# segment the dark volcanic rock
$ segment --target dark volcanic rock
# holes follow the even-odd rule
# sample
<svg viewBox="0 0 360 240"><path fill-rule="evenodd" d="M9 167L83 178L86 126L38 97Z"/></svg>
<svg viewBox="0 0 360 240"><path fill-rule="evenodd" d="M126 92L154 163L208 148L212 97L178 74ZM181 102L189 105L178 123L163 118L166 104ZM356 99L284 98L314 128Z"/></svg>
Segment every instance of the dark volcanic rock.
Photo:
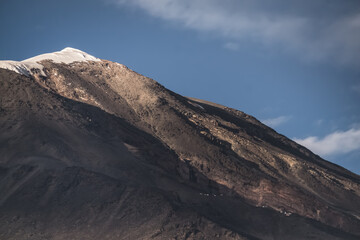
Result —
<svg viewBox="0 0 360 240"><path fill-rule="evenodd" d="M98 62L76 62L66 65L43 60L45 77L35 72L30 77L0 68L0 239L309 239L360 239L360 177L315 155L308 150L274 131L245 113L202 100L186 98L168 90L153 80L136 73L120 64L103 60Z"/></svg>

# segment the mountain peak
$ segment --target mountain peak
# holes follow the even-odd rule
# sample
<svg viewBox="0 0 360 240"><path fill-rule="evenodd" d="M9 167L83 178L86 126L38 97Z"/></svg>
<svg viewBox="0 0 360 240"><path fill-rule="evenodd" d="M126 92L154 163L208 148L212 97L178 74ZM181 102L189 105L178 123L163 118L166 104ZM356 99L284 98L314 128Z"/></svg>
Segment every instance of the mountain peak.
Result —
<svg viewBox="0 0 360 240"><path fill-rule="evenodd" d="M45 60L49 60L55 63L62 63L69 64L75 62L97 61L101 61L101 60L89 54L78 49L67 47L62 50L50 53L43 54L30 58L26 59L22 61L0 61L0 68L2 68L14 71L23 75L27 75L27 76L31 75L31 69L35 68L36 69L40 69L41 75L45 75L43 71L43 65L40 64L40 62Z"/></svg>
<svg viewBox="0 0 360 240"><path fill-rule="evenodd" d="M80 50L75 48L69 47L67 47L62 50L61 51L61 52L65 52L67 51L70 52L68 51L73 52L84 52Z"/></svg>
<svg viewBox="0 0 360 240"><path fill-rule="evenodd" d="M360 239L360 176L327 161L263 124L251 116L237 110L202 100L186 98L167 89L159 83L117 63L98 59L77 49L66 48L57 52L44 54L21 62L7 61L8 66L14 67L14 71L25 71L34 78L0 70L0 239L28 239L28 235L35 239L53 238L64 239L98 239L105 235L108 240L131 239L330 239ZM39 68L46 74L45 78L39 77ZM30 64L41 67L34 70ZM71 64L63 63L81 61Z"/></svg>
<svg viewBox="0 0 360 240"><path fill-rule="evenodd" d="M42 54L22 61L23 62L39 62L43 60L51 60L56 63L64 63L69 64L73 62L82 61L99 61L101 60L87 53L77 49L69 47L67 47L62 50L57 52L49 53Z"/></svg>

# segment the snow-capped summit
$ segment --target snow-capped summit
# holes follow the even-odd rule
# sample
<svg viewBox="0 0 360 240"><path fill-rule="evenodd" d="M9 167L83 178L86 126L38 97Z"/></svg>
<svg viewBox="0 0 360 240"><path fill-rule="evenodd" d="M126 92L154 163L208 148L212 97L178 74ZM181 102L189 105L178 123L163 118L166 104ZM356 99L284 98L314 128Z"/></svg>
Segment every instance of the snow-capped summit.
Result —
<svg viewBox="0 0 360 240"><path fill-rule="evenodd" d="M80 50L74 48L68 47L60 51L51 53L42 54L22 61L23 62L39 62L43 60L51 60L56 63L65 63L67 64L78 61L99 61L101 60L97 58Z"/></svg>
<svg viewBox="0 0 360 240"><path fill-rule="evenodd" d="M87 53L77 49L69 47L63 48L63 50L51 53L42 54L22 61L0 61L0 68L8 69L27 76L31 75L31 69L35 68L40 70L41 75L45 75L43 71L43 66L40 62L44 60L48 60L52 61L56 63L62 63L69 64L74 62L95 61L99 61L101 60Z"/></svg>

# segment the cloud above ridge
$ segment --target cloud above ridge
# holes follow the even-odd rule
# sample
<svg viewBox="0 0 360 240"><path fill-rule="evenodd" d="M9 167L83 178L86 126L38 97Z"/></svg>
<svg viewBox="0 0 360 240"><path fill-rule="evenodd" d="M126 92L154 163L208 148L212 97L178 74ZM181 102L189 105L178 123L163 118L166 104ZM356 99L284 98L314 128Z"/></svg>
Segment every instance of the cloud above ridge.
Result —
<svg viewBox="0 0 360 240"><path fill-rule="evenodd" d="M261 122L268 126L269 126L273 128L285 123L289 121L292 118L289 116L279 116L279 117L268 119L262 120Z"/></svg>
<svg viewBox="0 0 360 240"><path fill-rule="evenodd" d="M114 0L118 5L140 8L150 15L161 19L179 24L186 28L204 32L211 32L224 38L226 42L250 40L269 46L277 45L286 51L290 51L300 55L306 59L317 60L329 60L349 65L359 65L360 61L360 2L356 0L347 0L343 1L335 0L302 1L286 0L261 1L257 0Z"/></svg>
<svg viewBox="0 0 360 240"><path fill-rule="evenodd" d="M336 154L343 154L351 152L360 149L360 128L352 128L347 131L337 131L326 136L322 138L320 138L313 136L302 139L294 138L293 140L302 145L308 148L315 153L321 156L328 156Z"/></svg>

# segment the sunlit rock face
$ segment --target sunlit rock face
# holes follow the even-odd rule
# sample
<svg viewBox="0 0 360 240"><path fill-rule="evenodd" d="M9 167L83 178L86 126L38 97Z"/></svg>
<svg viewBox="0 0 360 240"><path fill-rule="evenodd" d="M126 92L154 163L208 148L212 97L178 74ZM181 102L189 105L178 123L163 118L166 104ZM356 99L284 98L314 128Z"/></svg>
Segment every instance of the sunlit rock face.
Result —
<svg viewBox="0 0 360 240"><path fill-rule="evenodd" d="M79 50L67 48L62 51L43 55L19 62L0 61L0 239L309 239L360 239L360 177L315 155L305 148L277 133L254 118L240 111L202 100L183 97L167 89L155 81L139 74L118 63L98 59Z"/></svg>

